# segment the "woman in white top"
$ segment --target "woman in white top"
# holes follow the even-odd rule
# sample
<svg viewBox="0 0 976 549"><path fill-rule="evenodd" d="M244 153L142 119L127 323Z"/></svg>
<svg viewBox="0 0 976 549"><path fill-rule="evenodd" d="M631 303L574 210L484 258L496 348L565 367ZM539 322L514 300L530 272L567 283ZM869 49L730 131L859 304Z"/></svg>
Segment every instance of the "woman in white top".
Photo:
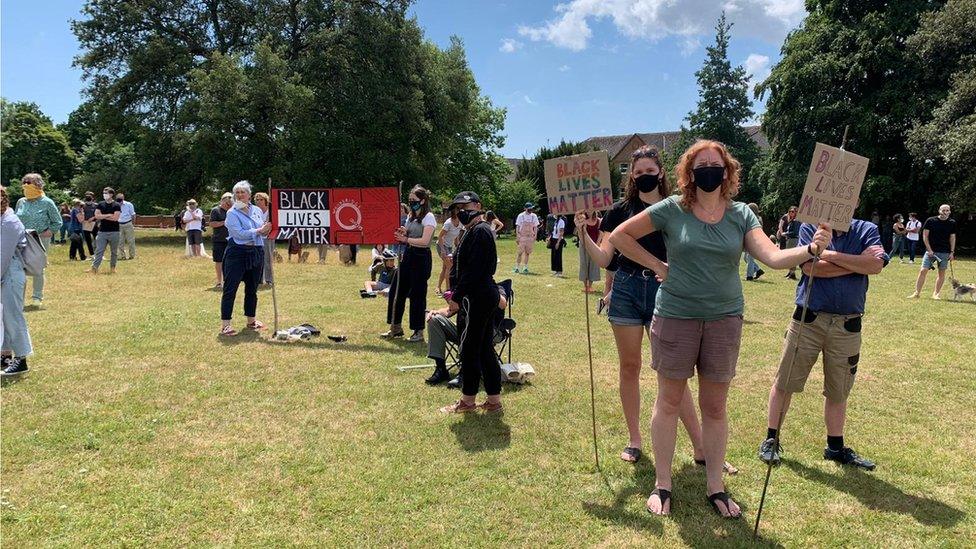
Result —
<svg viewBox="0 0 976 549"><path fill-rule="evenodd" d="M387 321L390 325L390 330L380 335L385 338L396 338L405 335L401 325L407 298L410 298L409 326L413 333L407 340L411 342L423 342L423 331L426 324L426 307L427 285L432 272L432 257L430 246L437 223L434 214L430 212L429 193L424 187L416 186L410 191L408 199L410 212L405 226L398 228L394 238L406 248L399 267L389 290L391 296L396 296L388 302Z"/></svg>
<svg viewBox="0 0 976 549"><path fill-rule="evenodd" d="M197 203L193 198L187 201L185 210L182 217L187 235L187 241L190 246L192 257L201 257L202 229L203 211L197 207Z"/></svg>
<svg viewBox="0 0 976 549"><path fill-rule="evenodd" d="M915 212L911 212L909 215L909 219L905 226L906 234L904 243L909 253L909 258L911 263L915 263L915 259L917 244L921 233L922 223L919 221Z"/></svg>
<svg viewBox="0 0 976 549"><path fill-rule="evenodd" d="M438 253L442 261L442 268L438 280L436 294L441 295L443 291L443 285L445 281L450 285L449 279L450 271L453 264L453 255L455 243L457 238L461 233L462 227L457 218L457 214L455 208L449 208L450 218L443 223L442 228L438 236Z"/></svg>

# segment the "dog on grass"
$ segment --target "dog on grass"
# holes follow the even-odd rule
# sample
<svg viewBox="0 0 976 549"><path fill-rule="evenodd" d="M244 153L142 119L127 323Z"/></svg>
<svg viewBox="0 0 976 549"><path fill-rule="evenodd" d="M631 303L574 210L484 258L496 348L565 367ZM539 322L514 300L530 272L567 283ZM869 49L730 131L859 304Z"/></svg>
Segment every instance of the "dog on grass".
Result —
<svg viewBox="0 0 976 549"><path fill-rule="evenodd" d="M972 300L976 303L976 284L961 284L955 278L950 279L953 290L953 294L952 299L955 301L968 294Z"/></svg>
<svg viewBox="0 0 976 549"><path fill-rule="evenodd" d="M277 263L281 263L284 261L282 256L279 251L274 251L273 253L274 261Z"/></svg>

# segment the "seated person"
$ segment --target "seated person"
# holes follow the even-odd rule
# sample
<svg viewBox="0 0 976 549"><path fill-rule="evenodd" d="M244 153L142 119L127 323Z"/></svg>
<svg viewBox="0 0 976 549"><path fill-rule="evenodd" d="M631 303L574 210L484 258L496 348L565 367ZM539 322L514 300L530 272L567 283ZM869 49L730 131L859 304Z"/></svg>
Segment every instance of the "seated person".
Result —
<svg viewBox="0 0 976 549"><path fill-rule="evenodd" d="M360 290L361 298L367 298L376 297L379 292L386 297L397 269L395 265L396 255L391 251L387 250L383 252L382 260L374 263L370 268L370 272L371 280L364 282L364 289Z"/></svg>
<svg viewBox="0 0 976 549"><path fill-rule="evenodd" d="M463 325L465 321L463 309L453 314L448 306L441 309L429 311L427 315L428 341L428 358L434 359L435 365L434 373L424 382L430 385L436 385L451 379L446 364L446 347L448 342L460 345L459 325ZM508 304L506 294L503 288L499 285L500 298L498 306L499 314L503 316ZM454 324L449 318L454 314L458 315L458 325ZM450 300L452 294L449 290L443 294L444 300Z"/></svg>

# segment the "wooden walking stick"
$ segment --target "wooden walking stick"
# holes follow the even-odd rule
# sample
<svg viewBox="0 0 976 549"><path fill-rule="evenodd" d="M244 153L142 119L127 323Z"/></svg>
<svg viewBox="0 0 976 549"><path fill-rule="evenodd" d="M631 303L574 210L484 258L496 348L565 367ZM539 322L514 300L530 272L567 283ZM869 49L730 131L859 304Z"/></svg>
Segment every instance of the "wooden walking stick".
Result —
<svg viewBox="0 0 976 549"><path fill-rule="evenodd" d="M589 296L590 291L586 291L586 282L593 283L589 280L590 266L591 259L585 248L585 243L582 242L585 259L584 296L588 354L591 398L591 409L592 431L594 455L595 463L597 470L600 470L596 425L595 406L595 388L591 334ZM584 233L581 238L587 237Z"/></svg>

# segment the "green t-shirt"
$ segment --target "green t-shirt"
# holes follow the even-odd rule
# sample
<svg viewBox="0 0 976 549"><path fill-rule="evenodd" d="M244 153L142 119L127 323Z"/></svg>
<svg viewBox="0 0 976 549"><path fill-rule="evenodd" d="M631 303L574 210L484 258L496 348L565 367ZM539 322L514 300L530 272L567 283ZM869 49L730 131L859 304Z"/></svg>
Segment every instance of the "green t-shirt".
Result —
<svg viewBox="0 0 976 549"><path fill-rule="evenodd" d="M744 246L744 236L748 231L761 226L757 217L743 202L732 202L719 222L710 225L701 221L690 211L684 211L677 197L670 197L649 207L646 211L651 218L654 228L663 234L668 252L668 277L658 290L654 314L666 318L713 320L727 316L743 314L744 301L739 273L739 263Z"/></svg>

